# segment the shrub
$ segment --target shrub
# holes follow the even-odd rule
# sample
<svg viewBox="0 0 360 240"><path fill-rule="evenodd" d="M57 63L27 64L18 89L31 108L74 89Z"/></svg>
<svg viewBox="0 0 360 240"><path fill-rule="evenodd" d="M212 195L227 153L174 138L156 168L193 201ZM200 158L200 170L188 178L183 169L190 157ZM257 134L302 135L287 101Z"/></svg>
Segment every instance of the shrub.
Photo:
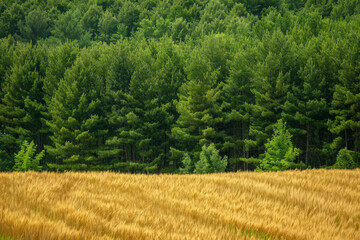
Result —
<svg viewBox="0 0 360 240"><path fill-rule="evenodd" d="M351 154L351 150L350 152L347 148L344 148L340 150L337 156L335 164L334 163L333 168L338 169L352 169L356 168L356 164Z"/></svg>
<svg viewBox="0 0 360 240"><path fill-rule="evenodd" d="M192 171L191 163L191 159L189 155L186 152L182 160L182 162L184 166L184 168L180 168L180 173L191 173Z"/></svg>
<svg viewBox="0 0 360 240"><path fill-rule="evenodd" d="M214 144L210 144L209 146L205 146L205 144L202 148L202 152L200 154L200 160L196 163L195 164L195 173L205 173L222 172L226 169L227 163L227 155L223 158L219 155L219 151L216 149Z"/></svg>
<svg viewBox="0 0 360 240"><path fill-rule="evenodd" d="M35 156L36 146L33 141L29 143L25 140L22 145L20 151L16 154L15 155L15 163L14 170L17 171L29 171L27 170L41 171L42 169L40 165L40 161L44 156L44 150Z"/></svg>

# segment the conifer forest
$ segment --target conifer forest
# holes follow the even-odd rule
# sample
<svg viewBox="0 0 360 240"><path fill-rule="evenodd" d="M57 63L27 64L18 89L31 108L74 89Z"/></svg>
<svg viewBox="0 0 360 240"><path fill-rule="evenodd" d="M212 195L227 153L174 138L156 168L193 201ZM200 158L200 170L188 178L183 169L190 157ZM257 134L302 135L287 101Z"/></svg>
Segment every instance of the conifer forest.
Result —
<svg viewBox="0 0 360 240"><path fill-rule="evenodd" d="M202 173L256 170L263 171L316 168L359 168L360 158L360 0L75 0L0 0L0 171L109 171L139 173Z"/></svg>

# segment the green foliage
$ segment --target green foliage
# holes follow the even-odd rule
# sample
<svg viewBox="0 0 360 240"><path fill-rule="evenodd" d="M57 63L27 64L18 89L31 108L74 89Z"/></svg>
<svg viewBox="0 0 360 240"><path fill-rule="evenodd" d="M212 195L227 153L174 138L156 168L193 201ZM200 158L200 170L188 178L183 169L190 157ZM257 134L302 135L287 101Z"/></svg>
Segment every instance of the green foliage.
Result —
<svg viewBox="0 0 360 240"><path fill-rule="evenodd" d="M20 23L22 36L25 38L34 42L36 42L38 39L47 37L49 34L49 19L46 12L43 11L39 8L29 12L29 14L25 17L25 21L24 23Z"/></svg>
<svg viewBox="0 0 360 240"><path fill-rule="evenodd" d="M118 28L118 24L117 20L110 11L106 11L100 19L98 24L99 28L99 34L100 32L99 39L106 41L107 42L111 41L110 40L112 35L117 33Z"/></svg>
<svg viewBox="0 0 360 240"><path fill-rule="evenodd" d="M29 142L25 140L22 144L21 146L21 150L16 154L15 155L15 163L14 170L17 171L26 171L31 170L36 171L40 171L42 170L42 166L40 166L40 162L42 158L43 158L45 154L44 150L39 153L35 155L36 149L37 147L32 140L29 144Z"/></svg>
<svg viewBox="0 0 360 240"><path fill-rule="evenodd" d="M209 59L203 55L204 53L195 50L193 55L190 59L186 69L188 81L186 82L180 87L179 100L175 103L177 112L180 114L176 125L174 125L171 131L171 137L178 142L184 151L190 151L196 156L199 152L202 145L207 144L216 139L221 138L221 134L217 130L217 124L222 121L221 116L221 107L217 100L220 98L220 86L217 86L216 81L217 71L212 69L211 63Z"/></svg>
<svg viewBox="0 0 360 240"><path fill-rule="evenodd" d="M84 29L88 31L92 34L92 37L95 37L96 34L98 34L99 22L103 14L103 12L102 8L96 5L91 5L81 19L81 21L80 21Z"/></svg>
<svg viewBox="0 0 360 240"><path fill-rule="evenodd" d="M189 155L189 154L186 153L183 158L182 161L184 167L179 169L180 171L180 173L184 173L186 174L191 173L193 169L191 159Z"/></svg>
<svg viewBox="0 0 360 240"><path fill-rule="evenodd" d="M227 156L223 157L223 158L219 155L219 151L216 149L214 144L210 144L209 146L203 146L200 155L200 160L195 163L195 168L194 173L206 173L223 172L226 168L228 162L227 161Z"/></svg>
<svg viewBox="0 0 360 240"><path fill-rule="evenodd" d="M299 155L299 149L293 147L291 140L291 135L286 128L286 123L283 122L281 118L274 127L274 133L272 139L268 139L268 141L265 145L266 151L257 170L262 171L272 171L285 170L290 168L293 166L292 164L297 156Z"/></svg>
<svg viewBox="0 0 360 240"><path fill-rule="evenodd" d="M54 24L54 28L52 31L53 35L63 41L70 40L80 40L85 31L81 28L81 26L79 22L81 18L81 13L79 9L72 9L60 15L59 16L57 20L55 20Z"/></svg>
<svg viewBox="0 0 360 240"><path fill-rule="evenodd" d="M13 240L13 238L9 237L0 236L0 240Z"/></svg>
<svg viewBox="0 0 360 240"><path fill-rule="evenodd" d="M18 150L23 141L33 139L38 144L43 137L44 127L41 122L42 112L46 109L43 97L42 85L43 83L43 76L45 75L46 57L45 49L39 46L34 48L29 44L20 44L16 49L14 57L14 63L5 78L2 86L2 90L0 106L0 138L1 150L6 152L4 161L7 169L13 166L13 160L8 156L13 156Z"/></svg>
<svg viewBox="0 0 360 240"><path fill-rule="evenodd" d="M351 156L351 151L345 148L344 148L340 150L336 158L336 162L333 166L333 168L338 169L353 169L357 167L352 155Z"/></svg>
<svg viewBox="0 0 360 240"><path fill-rule="evenodd" d="M47 152L55 161L47 166L60 170L89 170L100 164L107 165L107 162L101 162L99 155L102 145L101 139L107 132L103 126L104 122L100 105L100 93L102 85L100 77L89 67L96 58L88 53L83 53L74 63L74 65L66 73L64 77L60 82L55 94L53 96L49 105L49 118L46 123L52 133L51 139L52 144L46 146Z"/></svg>

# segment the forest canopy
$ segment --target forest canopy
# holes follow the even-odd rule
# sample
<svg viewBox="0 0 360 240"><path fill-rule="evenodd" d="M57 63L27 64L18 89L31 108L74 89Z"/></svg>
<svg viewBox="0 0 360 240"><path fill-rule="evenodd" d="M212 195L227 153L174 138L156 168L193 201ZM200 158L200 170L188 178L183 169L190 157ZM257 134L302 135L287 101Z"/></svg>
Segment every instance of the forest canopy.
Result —
<svg viewBox="0 0 360 240"><path fill-rule="evenodd" d="M211 146L218 159L227 159L226 171L261 169L262 160L270 161L268 148L276 155L275 137L280 131L286 134L288 152L297 152L291 157L292 168L316 168L333 166L336 161L351 159L351 164L343 163L335 166L359 166L360 136L360 0L161 0L76 0L0 0L0 171L19 170L19 158L31 144L32 154L41 154L34 169L53 170L107 170L127 172L180 172L184 169L194 169L202 163L201 152ZM276 130L278 120L285 123L286 130Z"/></svg>

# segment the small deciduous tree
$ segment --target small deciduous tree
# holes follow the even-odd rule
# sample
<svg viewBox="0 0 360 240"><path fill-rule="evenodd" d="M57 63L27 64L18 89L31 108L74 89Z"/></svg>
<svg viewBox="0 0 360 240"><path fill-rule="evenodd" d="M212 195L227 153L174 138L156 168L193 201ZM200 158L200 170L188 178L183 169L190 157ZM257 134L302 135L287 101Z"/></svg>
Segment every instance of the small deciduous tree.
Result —
<svg viewBox="0 0 360 240"><path fill-rule="evenodd" d="M197 173L205 173L222 172L226 169L227 163L227 156L223 157L223 158L219 155L219 151L216 149L214 144L213 143L208 146L204 145L200 154L200 160L196 163L195 164L195 168L194 172Z"/></svg>
<svg viewBox="0 0 360 240"><path fill-rule="evenodd" d="M268 139L268 141L265 145L266 150L264 158L262 159L258 168L256 169L259 171L273 171L284 170L288 169L293 166L293 162L299 154L299 149L293 147L291 140L291 135L286 128L286 124L280 118L274 127L274 133L272 139Z"/></svg>
<svg viewBox="0 0 360 240"><path fill-rule="evenodd" d="M32 140L29 144L29 142L25 140L22 144L21 149L16 155L15 153L15 163L14 170L17 171L29 171L27 170L41 171L42 169L40 165L40 160L44 157L45 153L43 149L39 154L35 155L36 150L36 146Z"/></svg>
<svg viewBox="0 0 360 240"><path fill-rule="evenodd" d="M182 162L184 166L183 168L180 168L180 173L190 173L192 172L191 159L188 153L185 153L184 158L183 156Z"/></svg>

